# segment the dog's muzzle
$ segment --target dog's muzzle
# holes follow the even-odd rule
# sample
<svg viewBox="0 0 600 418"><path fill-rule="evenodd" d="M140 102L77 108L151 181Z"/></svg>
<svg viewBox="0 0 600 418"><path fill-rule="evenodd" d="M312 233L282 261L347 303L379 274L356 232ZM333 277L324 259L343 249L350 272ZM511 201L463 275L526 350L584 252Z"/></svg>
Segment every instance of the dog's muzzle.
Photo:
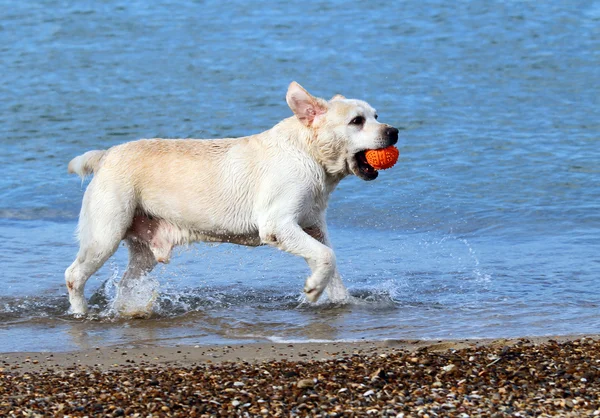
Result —
<svg viewBox="0 0 600 418"><path fill-rule="evenodd" d="M388 146L394 145L398 142L398 138L399 130L396 128L391 126L386 128L384 132L384 136L387 140L388 142Z"/></svg>
<svg viewBox="0 0 600 418"><path fill-rule="evenodd" d="M373 180L378 177L378 171L368 163L365 155L366 149L355 154L350 163L350 168L352 172L360 178L367 181ZM399 131L397 128L387 125L381 133L380 140L382 144L381 148L385 148L394 145L398 142L398 137Z"/></svg>

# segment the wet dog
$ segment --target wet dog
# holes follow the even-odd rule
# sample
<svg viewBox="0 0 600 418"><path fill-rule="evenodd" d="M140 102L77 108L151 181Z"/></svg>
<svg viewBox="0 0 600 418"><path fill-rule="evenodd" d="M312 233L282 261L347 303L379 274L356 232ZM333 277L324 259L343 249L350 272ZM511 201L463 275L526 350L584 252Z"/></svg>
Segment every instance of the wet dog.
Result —
<svg viewBox="0 0 600 418"><path fill-rule="evenodd" d="M353 174L364 180L374 180L379 173L366 162L365 150L389 147L398 141L398 129L377 121L377 113L368 103L337 95L328 101L311 95L297 83L291 82L285 99L294 114L265 132L245 137L209 140L181 139L145 139L122 144L106 150L89 151L69 162L68 171L82 176L95 174L84 194L77 233L81 245L76 258L65 274L72 312L77 315L86 314L87 306L83 291L87 279L102 266L125 239L129 252L129 263L119 287L133 287L137 279L151 271L158 262L168 263L173 246L200 241L233 243L250 246L269 245L304 258L313 272L303 286L308 301L316 302L326 288L330 299L339 300L348 296L337 270L336 259L328 238L325 215L330 194L344 177Z"/></svg>

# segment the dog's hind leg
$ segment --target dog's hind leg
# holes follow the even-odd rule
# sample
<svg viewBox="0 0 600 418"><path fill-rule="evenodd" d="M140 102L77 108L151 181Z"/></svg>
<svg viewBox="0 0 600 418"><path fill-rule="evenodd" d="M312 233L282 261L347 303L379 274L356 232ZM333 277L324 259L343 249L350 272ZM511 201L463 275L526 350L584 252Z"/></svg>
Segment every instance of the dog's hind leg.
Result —
<svg viewBox="0 0 600 418"><path fill-rule="evenodd" d="M98 184L99 177L95 177L88 187L84 196L79 221L78 232L80 243L79 251L75 260L65 272L65 279L68 290L72 313L79 316L87 313L87 303L84 296L84 290L85 284L89 277L97 271L116 250L120 242L123 238L133 216L134 207L133 194L114 185Z"/></svg>
<svg viewBox="0 0 600 418"><path fill-rule="evenodd" d="M133 239L127 239L125 241L129 251L129 259L127 268L120 282L120 285L124 285L133 280L137 279L150 272L156 266L157 262L153 253L150 249L147 243L138 241Z"/></svg>
<svg viewBox="0 0 600 418"><path fill-rule="evenodd" d="M145 304L144 309L134 303L132 307L130 303L135 294L136 286L140 280L147 274L150 273L157 263L156 259L147 242L141 241L136 239L128 238L125 241L129 251L129 260L127 268L123 276L118 285L118 289L117 296L114 307L120 314L130 316L143 316L149 313L153 299L152 295L150 295L149 304Z"/></svg>

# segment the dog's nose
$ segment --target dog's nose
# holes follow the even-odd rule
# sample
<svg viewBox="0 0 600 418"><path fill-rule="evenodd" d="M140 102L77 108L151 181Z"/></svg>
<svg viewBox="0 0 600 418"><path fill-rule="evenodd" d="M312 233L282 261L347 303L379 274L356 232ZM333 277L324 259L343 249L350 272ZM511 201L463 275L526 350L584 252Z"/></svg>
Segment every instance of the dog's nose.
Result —
<svg viewBox="0 0 600 418"><path fill-rule="evenodd" d="M385 132L387 137L390 141L391 145L395 145L398 141L398 136L399 130L396 128L391 126L387 128Z"/></svg>

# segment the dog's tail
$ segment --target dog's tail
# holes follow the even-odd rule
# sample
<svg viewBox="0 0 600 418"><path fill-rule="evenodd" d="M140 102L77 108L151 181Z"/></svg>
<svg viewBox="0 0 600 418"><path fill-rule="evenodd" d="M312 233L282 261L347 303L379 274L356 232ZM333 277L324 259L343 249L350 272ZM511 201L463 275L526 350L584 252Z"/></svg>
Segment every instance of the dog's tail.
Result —
<svg viewBox="0 0 600 418"><path fill-rule="evenodd" d="M69 162L68 167L68 172L78 174L82 179L89 175L95 173L100 167L104 156L107 150L93 150L85 153L81 155L76 157Z"/></svg>

